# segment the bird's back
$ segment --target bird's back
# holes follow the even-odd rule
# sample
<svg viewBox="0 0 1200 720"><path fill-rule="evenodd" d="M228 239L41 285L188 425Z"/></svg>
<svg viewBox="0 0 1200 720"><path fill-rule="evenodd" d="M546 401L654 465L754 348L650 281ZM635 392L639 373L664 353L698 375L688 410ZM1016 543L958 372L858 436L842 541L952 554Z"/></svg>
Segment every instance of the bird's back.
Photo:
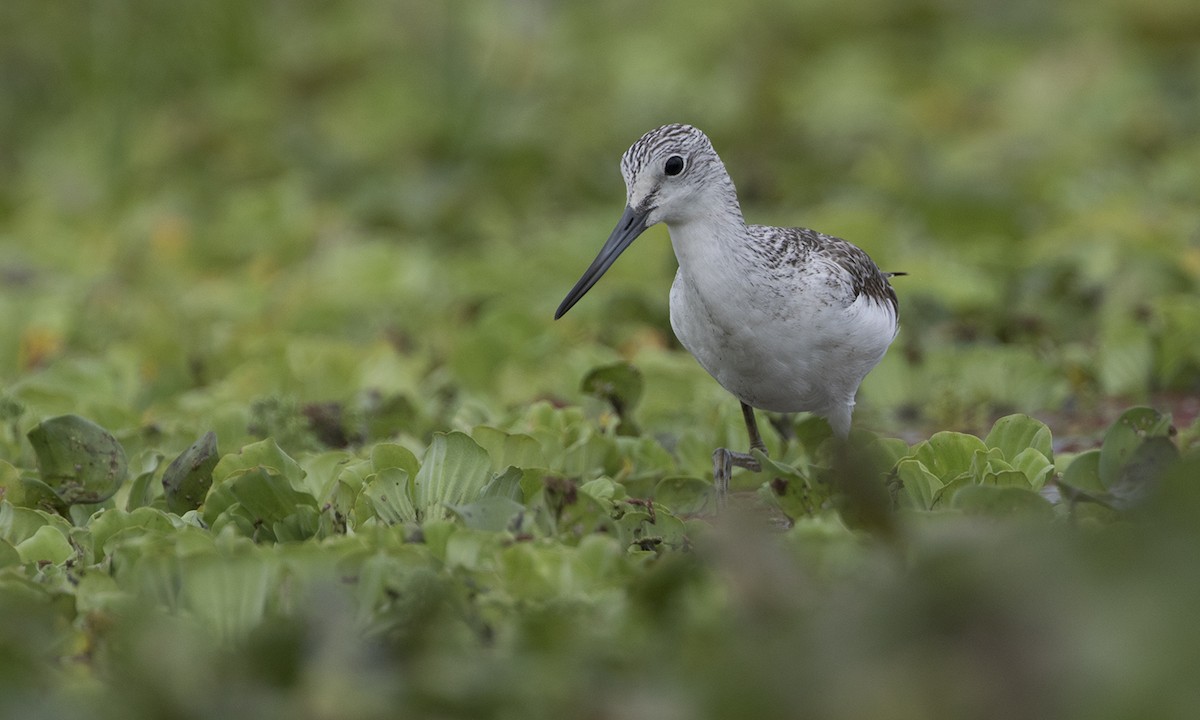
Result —
<svg viewBox="0 0 1200 720"><path fill-rule="evenodd" d="M768 270L782 282L787 282L790 276L795 284L801 284L799 277L806 275L822 279L831 296L839 298L845 306L863 296L891 310L892 315L898 315L898 300L888 280L889 274L882 271L865 251L843 239L806 228L785 228L761 225L748 225L748 249L757 256L755 264Z"/></svg>

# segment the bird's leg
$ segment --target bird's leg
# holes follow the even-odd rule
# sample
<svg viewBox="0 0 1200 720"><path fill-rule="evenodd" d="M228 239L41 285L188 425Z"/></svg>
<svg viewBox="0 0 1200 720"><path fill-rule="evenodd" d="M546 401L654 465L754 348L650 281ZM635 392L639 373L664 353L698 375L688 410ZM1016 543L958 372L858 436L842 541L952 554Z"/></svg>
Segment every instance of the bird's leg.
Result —
<svg viewBox="0 0 1200 720"><path fill-rule="evenodd" d="M741 453L724 448L719 448L713 452L714 483L716 488L718 509L724 506L728 495L732 469L735 466L757 472L761 471L761 465L751 454L756 448L766 455L767 451L759 433L753 408L742 401L741 406L750 442L751 453Z"/></svg>
<svg viewBox="0 0 1200 720"><path fill-rule="evenodd" d="M751 451L757 449L767 455L767 450L760 436L753 408L742 401L741 407L750 442L750 447Z"/></svg>

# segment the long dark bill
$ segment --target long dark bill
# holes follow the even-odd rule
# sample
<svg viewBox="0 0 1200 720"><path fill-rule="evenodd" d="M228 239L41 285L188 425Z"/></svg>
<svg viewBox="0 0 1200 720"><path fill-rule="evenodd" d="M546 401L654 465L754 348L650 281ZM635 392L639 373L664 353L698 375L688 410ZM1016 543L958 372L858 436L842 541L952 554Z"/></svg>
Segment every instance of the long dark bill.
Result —
<svg viewBox="0 0 1200 720"><path fill-rule="evenodd" d="M646 229L646 211L638 212L628 205L617 225L597 256L559 306L554 316L557 320L577 303L615 261L620 254Z"/></svg>

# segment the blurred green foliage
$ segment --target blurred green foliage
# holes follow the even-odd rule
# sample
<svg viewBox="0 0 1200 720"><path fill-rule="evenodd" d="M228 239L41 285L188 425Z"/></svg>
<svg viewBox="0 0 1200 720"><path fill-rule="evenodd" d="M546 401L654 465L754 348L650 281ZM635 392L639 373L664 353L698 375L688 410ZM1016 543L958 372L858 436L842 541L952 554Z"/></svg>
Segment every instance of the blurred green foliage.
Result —
<svg viewBox="0 0 1200 720"><path fill-rule="evenodd" d="M0 3L0 717L567 717L1189 717L1197 703L1195 605L1200 593L1195 398L1200 391L1200 6L1193 1L757 0L721 7L673 0L562 5L548 2L42 2ZM649 231L575 312L555 324L552 311L617 219L623 200L617 158L643 131L676 120L703 127L727 162L751 221L811 226L853 240L900 277L902 334L861 390L857 425L882 433L846 478L889 467L899 535L852 532L831 508L830 457L819 422L777 420L767 438L776 475L733 479L758 514L704 522L711 449L745 444L738 407L673 341L666 313L673 259L663 229ZM26 433L58 415L82 415L116 437L128 462L124 487L102 504L53 507ZM1117 417L1113 408L1144 400L1174 413L1175 423L1148 409ZM206 451L170 464L211 430L224 454ZM1049 421L1007 420L986 434L996 416L1018 411ZM796 520L787 532L770 530L769 511ZM1038 495L1060 485L1065 501Z"/></svg>

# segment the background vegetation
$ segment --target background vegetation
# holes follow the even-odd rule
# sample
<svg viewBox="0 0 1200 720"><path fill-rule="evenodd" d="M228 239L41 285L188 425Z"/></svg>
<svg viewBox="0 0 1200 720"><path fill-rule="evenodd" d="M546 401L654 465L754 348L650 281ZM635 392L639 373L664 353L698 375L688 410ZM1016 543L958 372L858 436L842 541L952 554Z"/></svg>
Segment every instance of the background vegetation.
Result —
<svg viewBox="0 0 1200 720"><path fill-rule="evenodd" d="M1195 448L1200 385L1200 7L1190 0L1019 2L756 0L723 7L676 1L591 3L204 2L51 3L17 0L0 4L0 589L0 712L13 716L226 717L937 717L1171 717L1196 707L1199 585ZM553 323L553 309L601 244L623 207L618 157L646 129L680 120L701 126L724 157L752 221L812 226L859 243L886 269L901 270L902 335L862 388L856 422L900 509L897 531L849 529L827 499L819 425L780 419L767 442L786 467L736 479L749 519L706 520L710 449L744 442L737 405L673 341L666 311L674 260L662 227L648 232L571 315ZM82 415L113 433L129 466L114 498L68 509L39 488L47 467L25 435L51 416ZM203 508L172 507L160 484L171 460L211 429L221 458ZM1023 444L991 435L987 446L935 431L989 432L998 416L1022 412ZM1075 466L1075 504L1037 499ZM968 500L961 487L1011 484L1024 494ZM632 410L616 417L613 392Z"/></svg>

